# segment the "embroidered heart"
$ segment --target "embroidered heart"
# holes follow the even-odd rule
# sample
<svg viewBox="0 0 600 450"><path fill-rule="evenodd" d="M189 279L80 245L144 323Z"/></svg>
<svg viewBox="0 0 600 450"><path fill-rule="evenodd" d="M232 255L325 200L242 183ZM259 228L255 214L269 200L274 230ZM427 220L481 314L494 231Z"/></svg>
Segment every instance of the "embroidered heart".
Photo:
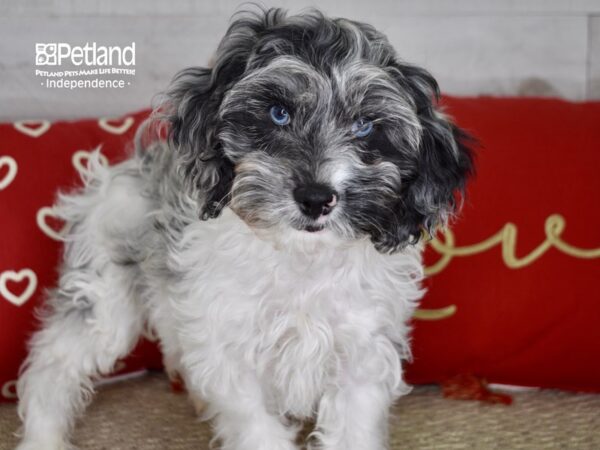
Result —
<svg viewBox="0 0 600 450"><path fill-rule="evenodd" d="M36 219L38 227L49 237L58 241L63 241L67 225L58 217L56 212L53 207L41 207L36 214Z"/></svg>
<svg viewBox="0 0 600 450"><path fill-rule="evenodd" d="M124 133L133 125L134 121L133 117L127 117L122 119L119 125L119 119L103 118L98 119L98 124L101 128L110 133L119 135Z"/></svg>
<svg viewBox="0 0 600 450"><path fill-rule="evenodd" d="M9 399L16 399L17 397L17 393L16 389L17 381L15 380L11 380L3 384L1 391L1 394L4 398Z"/></svg>
<svg viewBox="0 0 600 450"><path fill-rule="evenodd" d="M35 291L37 286L37 275L30 269L23 269L18 272L10 270L5 271L0 274L0 294L7 300L16 306L20 306L22 305L31 298ZM19 294L14 293L14 291L9 289L8 282L21 284L26 280L27 283L24 290Z"/></svg>
<svg viewBox="0 0 600 450"><path fill-rule="evenodd" d="M78 150L73 154L72 159L72 163L76 169L82 177L90 176L91 172L89 168L89 160L92 156L94 152L90 152L83 150ZM108 167L109 163L105 155L99 154L100 163L104 166Z"/></svg>
<svg viewBox="0 0 600 450"><path fill-rule="evenodd" d="M16 176L17 172L17 163L12 157L8 156L0 156L0 173L2 173L4 165L8 169L4 175L0 175L0 190L4 189L13 181Z"/></svg>
<svg viewBox="0 0 600 450"><path fill-rule="evenodd" d="M35 138L39 137L45 133L51 127L51 122L44 120L37 121L27 120L22 121L18 121L13 123L15 129L31 137Z"/></svg>

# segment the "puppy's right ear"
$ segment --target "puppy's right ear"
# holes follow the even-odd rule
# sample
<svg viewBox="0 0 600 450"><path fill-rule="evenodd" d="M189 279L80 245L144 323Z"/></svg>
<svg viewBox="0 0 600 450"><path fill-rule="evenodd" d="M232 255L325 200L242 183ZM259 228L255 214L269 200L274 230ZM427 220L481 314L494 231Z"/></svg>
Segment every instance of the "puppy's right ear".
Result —
<svg viewBox="0 0 600 450"><path fill-rule="evenodd" d="M223 207L227 204L233 175L233 165L223 153L216 135L218 124L218 110L224 94L236 78L233 74L226 76L222 70L220 78L216 69L193 67L181 71L175 77L167 93L166 109L162 104L161 109L166 110L169 127L169 141L172 148L178 153L179 163L183 173L186 185L199 190L204 197L200 217L204 220L218 216Z"/></svg>
<svg viewBox="0 0 600 450"><path fill-rule="evenodd" d="M183 70L176 75L166 93L166 99L159 108L169 124L169 140L172 146L178 153L186 181L199 190L205 197L200 215L203 220L217 217L230 200L230 192L234 174L234 165L225 155L218 139L219 121L219 108L227 91L244 75L248 62L259 36L270 24L268 19L270 12L251 14L242 17L232 23L218 48L213 68L194 67Z"/></svg>

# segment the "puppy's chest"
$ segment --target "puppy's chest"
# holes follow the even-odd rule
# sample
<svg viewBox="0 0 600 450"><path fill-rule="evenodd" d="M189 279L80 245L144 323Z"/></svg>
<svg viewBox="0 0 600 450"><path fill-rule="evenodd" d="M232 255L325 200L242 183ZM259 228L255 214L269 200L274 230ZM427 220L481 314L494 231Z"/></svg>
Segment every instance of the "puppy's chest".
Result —
<svg viewBox="0 0 600 450"><path fill-rule="evenodd" d="M257 314L256 330L259 336L258 343L254 350L264 388L279 411L302 417L311 415L319 399L328 386L335 384L344 368L344 362L350 353L356 353L360 347L364 352L369 345L365 338L376 326L375 317L368 323L363 319L361 324L351 319L356 315L360 315L359 311L350 311L342 302L338 291L326 289L312 298L294 299L292 295L286 300L290 303L274 301Z"/></svg>
<svg viewBox="0 0 600 450"><path fill-rule="evenodd" d="M299 416L309 416L327 387L336 385L348 370L355 370L359 362L378 354L377 344L393 349L393 343L399 340L391 329L401 329L411 310L411 297L416 297L417 286L403 277L406 268L413 270L418 258L410 258L410 264L383 259L359 247L343 250L323 248L311 255L275 251L267 245L238 233L229 236L216 229L210 234L206 229L189 240L194 243L177 255L177 262L186 276L179 289L179 311L190 311L194 319L183 322L190 335L206 329L212 332L198 343L207 346L204 355L212 355L211 349L215 346L226 350L232 360L248 366L247 370L256 371L274 409Z"/></svg>
<svg viewBox="0 0 600 450"><path fill-rule="evenodd" d="M269 267L266 272L256 272L252 279L239 279L228 287L243 297L246 314L246 326L252 326L252 339L241 340L239 344L246 354L252 354L261 381L276 410L302 417L310 416L317 402L329 385L335 384L344 368L344 362L355 357L357 353L368 350L372 336L378 332L379 310L361 284L359 277L331 269L327 266L298 268L282 265Z"/></svg>

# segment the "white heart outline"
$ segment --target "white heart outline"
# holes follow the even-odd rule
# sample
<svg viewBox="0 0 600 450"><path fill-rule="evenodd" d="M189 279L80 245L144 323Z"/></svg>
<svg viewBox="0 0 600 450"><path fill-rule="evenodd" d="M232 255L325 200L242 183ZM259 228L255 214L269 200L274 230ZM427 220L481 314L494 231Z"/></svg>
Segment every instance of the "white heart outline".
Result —
<svg viewBox="0 0 600 450"><path fill-rule="evenodd" d="M110 133L120 135L125 133L134 123L134 117L129 116L122 119L123 121L121 125L111 125L108 121L116 121L120 118L102 118L98 119L98 124L101 128Z"/></svg>
<svg viewBox="0 0 600 450"><path fill-rule="evenodd" d="M57 231L46 223L46 219L48 216L60 219L58 216L54 207L48 207L46 206L39 209L36 215L36 221L38 226L42 232L52 239L58 241L65 241L65 233L67 229L67 224L63 225L60 231Z"/></svg>
<svg viewBox="0 0 600 450"><path fill-rule="evenodd" d="M16 390L17 380L9 380L2 386L1 393L4 398L9 399L17 399L17 394Z"/></svg>
<svg viewBox="0 0 600 450"><path fill-rule="evenodd" d="M72 163L80 175L84 178L92 174L87 163L85 166L82 162L83 158L89 160L93 153L93 151L77 150L72 156ZM107 167L109 166L108 160L105 155L99 153L99 157L101 164Z"/></svg>
<svg viewBox="0 0 600 450"><path fill-rule="evenodd" d="M0 180L0 191L4 189L10 185L15 178L18 170L18 166L15 159L10 156L0 156L0 167L7 165L8 167L8 171L4 178Z"/></svg>
<svg viewBox="0 0 600 450"><path fill-rule="evenodd" d="M51 122L47 120L23 120L21 121L17 121L13 123L14 128L22 133L34 138L40 137L42 135L51 128ZM31 128L26 125L40 125L36 128Z"/></svg>
<svg viewBox="0 0 600 450"><path fill-rule="evenodd" d="M7 300L16 306L20 307L29 300L34 293L37 287L37 275L30 269L26 268L17 272L12 270L7 270L1 273L0 274L0 294ZM8 280L19 282L25 278L29 278L29 283L26 289L18 296L8 290L8 288L6 284Z"/></svg>

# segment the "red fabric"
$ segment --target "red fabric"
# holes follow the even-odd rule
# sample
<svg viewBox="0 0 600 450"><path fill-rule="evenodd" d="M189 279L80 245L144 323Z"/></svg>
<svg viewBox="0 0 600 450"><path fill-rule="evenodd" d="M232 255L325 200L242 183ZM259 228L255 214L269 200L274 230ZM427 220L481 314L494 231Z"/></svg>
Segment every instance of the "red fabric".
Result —
<svg viewBox="0 0 600 450"><path fill-rule="evenodd" d="M485 251L453 260L426 283L430 289L421 306L425 309L439 309L453 304L457 312L440 320L416 320L413 339L414 363L407 367L409 382L441 382L464 373L486 378L489 382L600 391L600 316L599 259L581 259L552 248L530 264L518 269L508 268L502 258L499 244ZM478 176L469 189L469 196L460 220L453 227L457 247L478 243L497 233L508 221L517 226L516 255L521 258L545 240L544 223L550 214L562 214L567 224L560 238L573 246L584 249L600 248L600 179L596 173L600 167L600 103L575 104L554 100L472 98L444 100L450 113L484 145L478 156ZM62 226L39 211L52 205L56 191L81 185L73 159L76 152L102 146L102 152L111 163L125 158L135 129L147 112L142 112L112 121L88 120L71 123L0 125L0 366L0 401L14 399L14 384L19 366L26 353L25 342L35 328L33 309L41 303L43 288L55 285L61 244L51 236ZM160 367L160 357L154 345L144 340L120 366L122 371ZM439 261L440 255L429 248L425 257L429 266ZM37 282L30 296L31 272L35 273ZM85 153L76 153L83 164Z"/></svg>
<svg viewBox="0 0 600 450"><path fill-rule="evenodd" d="M475 400L486 403L499 403L507 405L512 405L512 397L508 394L492 392L488 387L486 380L470 375L458 375L443 381L442 386L443 397L456 400Z"/></svg>
<svg viewBox="0 0 600 450"><path fill-rule="evenodd" d="M73 123L59 122L51 124L43 121L0 125L0 359L0 400L14 400L17 371L26 354L26 342L36 325L33 314L36 306L40 305L44 289L55 285L62 244L51 235L59 231L62 224L39 212L42 208L53 206L57 189L67 190L82 185L76 165L85 167L85 153L101 145L103 153L111 163L125 158L136 128L148 112L142 112L114 120L99 119L78 121ZM117 364L119 373L160 366L160 356L154 345L144 339L128 359ZM45 231L38 224L38 213L42 222L46 223ZM31 271L37 280L31 278Z"/></svg>
<svg viewBox="0 0 600 450"><path fill-rule="evenodd" d="M486 251L466 257L454 257L445 269L428 280L429 291L422 303L422 308L438 308L456 304L456 313L449 318L437 321L417 321L413 339L414 363L408 367L408 379L414 383L439 382L459 374L474 374L495 383L600 391L600 259L581 259L551 248L537 260L522 268L510 268L504 263L500 244ZM470 184L469 195L460 218L453 227L457 247L481 242L498 232L508 222L514 223L518 230L515 253L520 259L546 240L544 224L549 216L560 213L567 223L561 237L565 242L582 249L600 249L600 102L575 104L562 101L536 99L446 98L447 112L480 140L482 147L478 154L476 179ZM426 256L427 265L433 265L441 256L429 247Z"/></svg>

